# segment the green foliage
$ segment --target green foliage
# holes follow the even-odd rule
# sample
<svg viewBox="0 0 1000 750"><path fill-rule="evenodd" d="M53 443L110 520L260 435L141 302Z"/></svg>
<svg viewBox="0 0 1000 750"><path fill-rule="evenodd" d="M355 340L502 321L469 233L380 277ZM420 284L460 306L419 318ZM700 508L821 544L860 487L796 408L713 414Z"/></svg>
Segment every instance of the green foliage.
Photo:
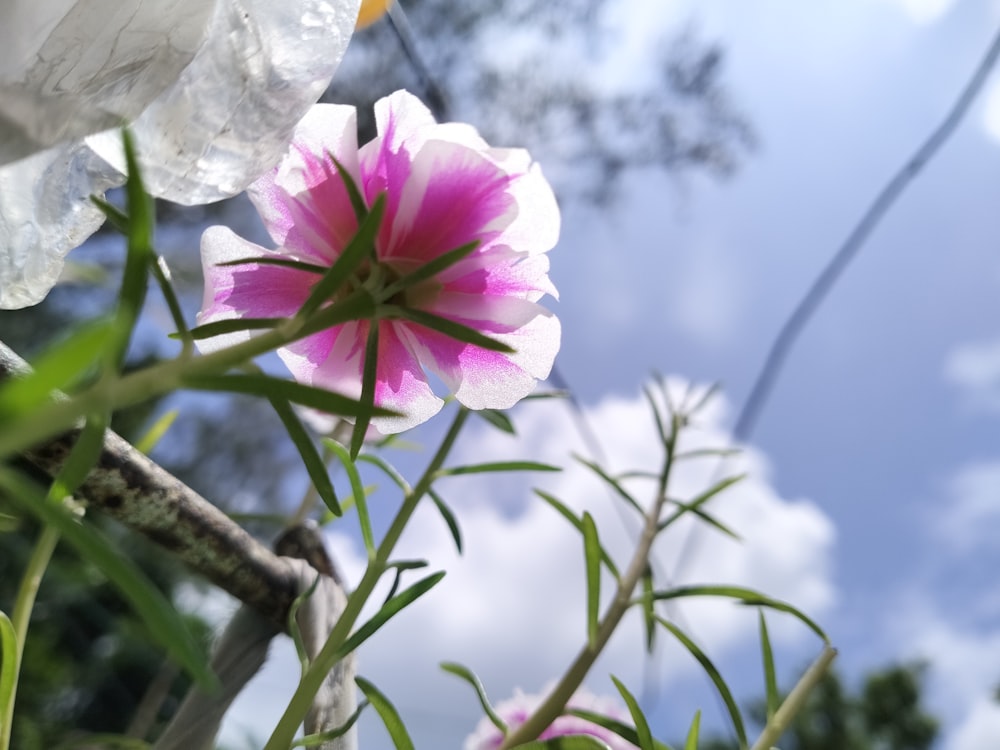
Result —
<svg viewBox="0 0 1000 750"><path fill-rule="evenodd" d="M355 680L367 699L376 710L388 732L395 748L399 750L415 750L412 741L398 712L390 701L386 697L374 684L363 678L359 677Z"/></svg>
<svg viewBox="0 0 1000 750"><path fill-rule="evenodd" d="M83 732L126 732L145 693L161 674L175 674L151 639L150 632L117 588L105 579L94 564L67 547L59 546L43 580L30 625L19 682L12 747L21 750L47 750ZM99 523L106 537L150 578L163 595L172 598L185 577L169 556L109 523ZM34 522L25 521L19 530L0 537L0 609L8 608L39 528ZM188 677L171 677L162 704L153 711L151 732L155 733L174 711L188 684ZM194 632L204 650L210 634L204 622L185 614L185 628Z"/></svg>
<svg viewBox="0 0 1000 750"><path fill-rule="evenodd" d="M492 707L481 681L471 670L457 663L442 663L440 666L443 670L455 675L470 684L475 691L481 707L488 718L502 733L506 734L508 730L507 725Z"/></svg>
<svg viewBox="0 0 1000 750"><path fill-rule="evenodd" d="M938 734L939 722L922 704L922 680L924 666L919 664L891 666L869 673L858 691L852 694L836 672L828 672L809 696L803 709L798 713L781 742L781 750L930 750ZM736 750L736 743L716 738L702 744L701 750ZM758 701L751 712L757 721L763 721L766 702Z"/></svg>

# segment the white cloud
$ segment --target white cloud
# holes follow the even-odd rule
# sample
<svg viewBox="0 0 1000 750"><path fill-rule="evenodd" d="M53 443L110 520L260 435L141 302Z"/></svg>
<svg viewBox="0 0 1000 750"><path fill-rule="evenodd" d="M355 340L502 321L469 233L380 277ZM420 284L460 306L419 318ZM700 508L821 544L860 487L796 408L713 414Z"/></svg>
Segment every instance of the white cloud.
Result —
<svg viewBox="0 0 1000 750"><path fill-rule="evenodd" d="M945 361L944 374L946 379L963 390L969 399L972 406L993 411L1000 411L1000 340L988 341L962 344L952 349ZM1000 97L997 98L998 116L1000 118ZM1000 138L1000 129L996 132Z"/></svg>
<svg viewBox="0 0 1000 750"><path fill-rule="evenodd" d="M897 657L904 659L922 659L928 664L926 705L931 713L942 720L942 733L939 746L946 750L995 750L1000 732L1000 705L993 700L993 694L1000 680L1000 665L995 657L1000 651L1000 628L986 629L958 623L968 613L943 610L930 599L925 591L919 591L901 599L891 610L894 614L887 624L887 631L898 648Z"/></svg>
<svg viewBox="0 0 1000 750"><path fill-rule="evenodd" d="M452 660L466 664L481 676L495 700L503 699L516 686L535 691L562 671L585 639L582 541L577 533L545 503L529 494L531 485L543 486L576 511L589 510L596 520L604 544L623 569L634 546L635 523L622 523L630 512L606 492L600 480L577 464L560 474L458 477L440 482L439 490L459 517L466 546L464 557L456 556L446 526L432 506L426 505L417 512L394 557L430 559L431 569L445 569L449 574L430 594L384 628L361 653L360 670L387 691L408 720L420 746L456 747L478 719L474 698L464 685L437 670L439 661ZM835 600L830 570L834 533L830 520L810 502L783 500L771 485L765 459L752 450L732 462L727 472L747 471L750 477L711 502L707 509L743 536L742 544L714 531L698 531L678 578L682 581L739 583L787 600L813 615L822 615ZM524 405L514 414L520 437L514 440L478 422L471 427L453 464L523 458L565 465L570 451L584 452L564 403L535 402ZM661 457L648 405L639 397L609 397L586 413L608 453L612 470L656 469ZM703 601L683 606L681 622L713 656L755 646L756 616L727 602ZM608 671L636 685L641 682L644 661L638 618L630 618L612 643L589 684L595 692L609 692ZM671 496L690 499L710 484L716 469L714 460L699 459L679 464L671 486ZM719 425L725 408L720 402L709 407L696 427L687 431L686 449L725 446L729 437ZM679 524L675 533L666 535L654 551L659 571L674 574L690 525ZM772 638L786 645L813 646L801 624L773 616ZM349 580L357 580L363 565L351 541L337 534L330 539ZM666 651L670 682L692 675L698 668L689 657ZM652 488L638 483L633 491L644 502Z"/></svg>
<svg viewBox="0 0 1000 750"><path fill-rule="evenodd" d="M935 23L945 15L954 4L954 0L888 0L891 4L899 7L913 23L920 25L927 25Z"/></svg>
<svg viewBox="0 0 1000 750"><path fill-rule="evenodd" d="M997 739L1000 735L1000 705L994 700L987 696L980 696L972 704L965 718L955 731L950 733L944 745L945 750L994 750L997 746Z"/></svg>
<svg viewBox="0 0 1000 750"><path fill-rule="evenodd" d="M935 508L935 514L930 524L931 529L955 549L967 553L978 545L993 545L1000 530L1000 461L988 461L968 465L960 469L950 482L949 490L950 500L944 508L940 506Z"/></svg>

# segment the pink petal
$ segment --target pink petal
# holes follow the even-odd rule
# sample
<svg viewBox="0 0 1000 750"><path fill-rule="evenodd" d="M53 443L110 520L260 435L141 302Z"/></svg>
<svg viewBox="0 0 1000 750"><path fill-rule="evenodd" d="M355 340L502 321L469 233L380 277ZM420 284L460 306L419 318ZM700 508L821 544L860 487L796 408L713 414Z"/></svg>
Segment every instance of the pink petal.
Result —
<svg viewBox="0 0 1000 750"><path fill-rule="evenodd" d="M295 314L308 295L310 287L319 277L315 274L281 267L251 263L237 266L219 266L224 262L252 257L277 255L272 251L265 249L236 235L226 227L212 226L203 233L201 245L203 269L206 282L201 312L197 315L199 324L238 317L286 317ZM212 351L249 339L251 332L243 331L216 337L198 342L201 351Z"/></svg>
<svg viewBox="0 0 1000 750"><path fill-rule="evenodd" d="M538 306L539 314L517 330L506 333L496 333L490 335L517 350L512 354L503 354L459 342L444 335L413 324L398 325L405 330L408 343L422 363L439 376L460 402L471 409L508 409L534 389L536 381L548 377L560 344L560 325L558 319L550 312Z"/></svg>
<svg viewBox="0 0 1000 750"><path fill-rule="evenodd" d="M547 293L558 300L558 292L548 277L549 263L546 255L527 256L523 253L518 253L503 245L494 245L481 252L475 253L439 274L436 278L449 292L476 293L495 295L510 295L535 301Z"/></svg>
<svg viewBox="0 0 1000 750"><path fill-rule="evenodd" d="M444 402L432 392L421 366L407 344L401 340L393 323L381 322L379 332L379 350L376 377L375 404L402 412L405 416L377 418L372 421L374 427L384 434L400 432L422 423L438 412ZM361 398L363 358L369 323L365 322L350 322L341 327L326 359L312 372L311 383L354 398Z"/></svg>
<svg viewBox="0 0 1000 750"><path fill-rule="evenodd" d="M520 149L491 149L490 153L500 166L517 176L510 182L509 191L516 202L518 208L515 218L504 230L497 241L523 252L534 254L547 252L555 246L559 237L561 220L557 202L549 183L545 180L539 165L531 162L527 152Z"/></svg>
<svg viewBox="0 0 1000 750"><path fill-rule="evenodd" d="M399 202L386 217L392 224L387 244L380 245L382 259L399 258L412 261L425 262L468 242L478 240L485 245L510 224L518 209L507 191L511 179L483 155L464 146L440 141L430 141L424 145L414 160Z"/></svg>
<svg viewBox="0 0 1000 750"><path fill-rule="evenodd" d="M385 143L385 148L390 152L409 151L414 152L422 146L429 133L440 127L430 110L415 96L404 90L398 90L375 103L374 110L378 134Z"/></svg>
<svg viewBox="0 0 1000 750"><path fill-rule="evenodd" d="M332 261L357 229L356 218L345 187L330 156L335 156L356 182L360 179L356 133L356 113L354 107L321 104L313 107L296 128L289 152L276 168L260 178L248 189L248 193L258 210L270 235L275 242L303 256Z"/></svg>

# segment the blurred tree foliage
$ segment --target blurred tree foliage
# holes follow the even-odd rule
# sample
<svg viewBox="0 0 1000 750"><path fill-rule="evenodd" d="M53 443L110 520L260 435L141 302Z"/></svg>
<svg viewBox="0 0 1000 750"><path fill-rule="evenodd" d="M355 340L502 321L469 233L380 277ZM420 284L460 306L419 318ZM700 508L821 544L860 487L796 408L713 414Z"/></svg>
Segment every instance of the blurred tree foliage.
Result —
<svg viewBox="0 0 1000 750"><path fill-rule="evenodd" d="M938 734L939 721L922 706L923 675L926 668L922 663L891 666L869 673L857 693L851 694L837 673L829 673L811 694L805 706L781 740L781 750L929 750ZM713 739L700 744L701 750L736 750L738 744L729 740ZM765 714L762 701L757 701L750 712L758 723L763 725Z"/></svg>
<svg viewBox="0 0 1000 750"><path fill-rule="evenodd" d="M159 729L176 709L188 683L151 643L149 634L117 589L106 581L96 568L64 546L59 546L43 580L30 625L17 697L12 747L27 750L47 750L69 740L93 732L125 733L129 729L142 738ZM107 522L94 518L110 538L169 598L174 596L185 577L168 555ZM0 534L0 607L9 612L24 568L39 530L31 519L23 519L17 528ZM208 645L209 629L200 619L188 616L189 628Z"/></svg>
<svg viewBox="0 0 1000 750"><path fill-rule="evenodd" d="M401 87L421 95L439 118L474 123L492 145L528 147L564 196L606 200L612 197L619 178L629 168L662 168L674 174L692 170L705 170L718 176L731 175L755 140L751 125L731 99L723 82L724 52L720 45L699 40L693 30L658 38L647 56L633 48L637 40L622 37L618 15L629 12L631 4L615 0L496 0L484 4L452 0L416 0L400 3L405 9L356 34L326 99L358 105L363 142L375 134L370 105L377 99Z"/></svg>

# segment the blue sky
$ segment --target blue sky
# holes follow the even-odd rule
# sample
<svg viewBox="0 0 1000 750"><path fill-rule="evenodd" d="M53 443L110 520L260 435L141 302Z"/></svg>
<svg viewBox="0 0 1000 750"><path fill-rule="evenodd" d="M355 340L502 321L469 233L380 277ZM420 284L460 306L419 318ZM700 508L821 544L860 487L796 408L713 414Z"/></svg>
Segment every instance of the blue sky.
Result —
<svg viewBox="0 0 1000 750"><path fill-rule="evenodd" d="M928 658L929 705L945 722L941 749L992 749L1000 732L1000 707L988 698L1000 679L1000 588L996 576L1000 522L1000 189L1000 75L993 74L985 95L951 142L903 197L810 326L788 363L742 463L752 477L719 502L719 513L745 535L742 546L703 532L683 568L684 578L748 583L804 607L828 628L849 678L899 659ZM943 117L1000 24L1000 4L989 0L875 0L675 3L650 0L608 20L620 35L597 66L605 86L627 85L641 67L643 49L689 25L726 47L728 84L757 129L762 145L731 182L631 173L613 210L565 206L563 238L551 257L565 336L559 366L583 401L616 470L655 463L651 427L638 390L654 369L693 383L721 382L725 395L706 418L704 441L724 441L776 330L879 189ZM418 516L401 550L450 571L434 598L387 627L361 654L361 669L393 697L421 747L458 747L477 719L474 697L435 667L440 660L460 660L478 672L496 700L518 686L535 693L567 663L583 635L582 563L578 540L551 511L530 500L527 479L458 485L453 489L469 549L456 559L445 531L434 514ZM645 664L635 622L614 643L589 684L596 693L611 691L609 671L642 688L658 733L669 741L682 737L695 707L704 707L713 726L721 726L719 710L689 657L666 648ZM759 694L754 618L725 605L699 605L681 613L746 699ZM512 443L482 427L463 450L468 461L509 454L565 463L579 441L561 405L528 404L514 412L523 441ZM629 549L629 535L600 486L575 469L547 484L575 507L592 509L621 556ZM296 672L288 650L273 656L269 673L237 707L237 718L265 728ZM775 617L782 677L787 681L819 648L802 629ZM349 577L359 576L360 554L351 535L335 531L330 540ZM389 747L377 725L363 727L365 748ZM673 540L657 552L665 568L674 569L679 542ZM679 481L690 493L709 477L696 471Z"/></svg>

